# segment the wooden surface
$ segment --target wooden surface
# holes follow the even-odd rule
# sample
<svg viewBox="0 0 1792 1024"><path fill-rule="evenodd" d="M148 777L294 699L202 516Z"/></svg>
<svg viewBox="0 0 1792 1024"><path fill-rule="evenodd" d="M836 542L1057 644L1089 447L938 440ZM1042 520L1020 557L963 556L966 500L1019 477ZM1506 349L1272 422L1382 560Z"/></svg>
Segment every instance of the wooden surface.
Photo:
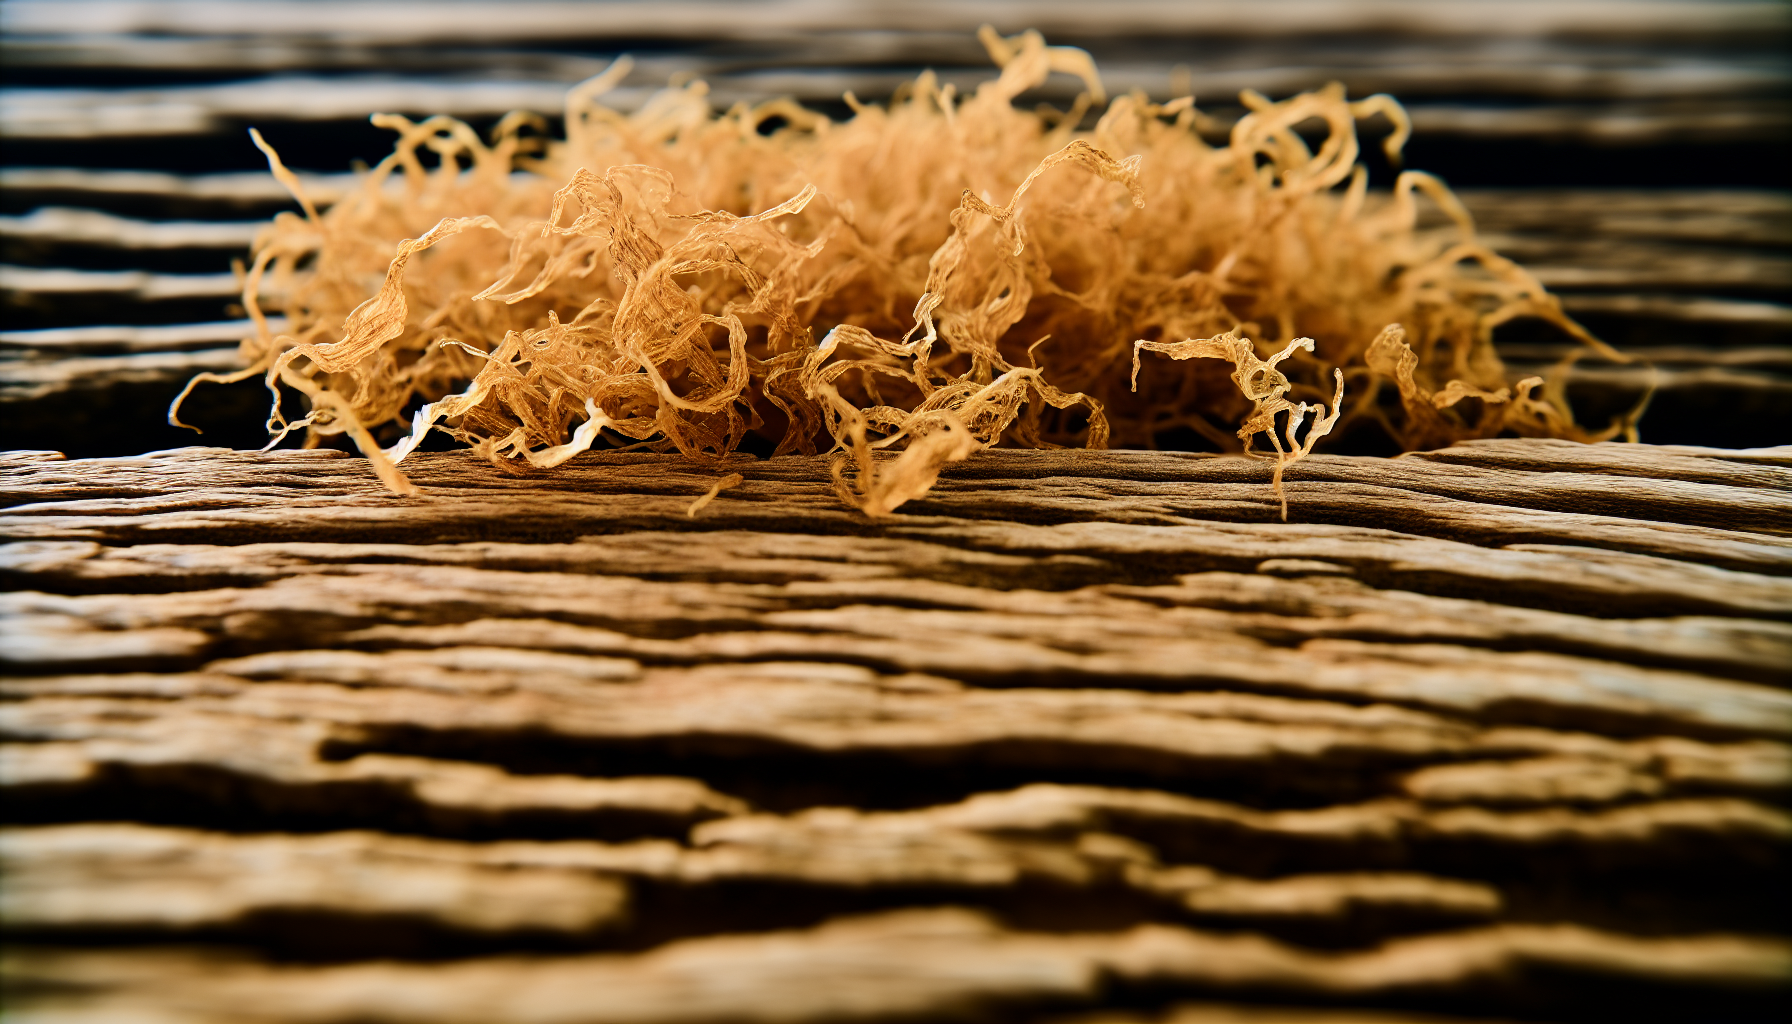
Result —
<svg viewBox="0 0 1792 1024"><path fill-rule="evenodd" d="M31 1021L588 1021L1037 1019L1218 1021L1525 1020L1774 1019L1792 994L1784 883L1792 834L1792 449L1724 450L1494 440L1391 460L1317 456L1290 468L1285 525L1259 463L1163 453L981 452L890 521L869 521L832 497L822 461L795 458L701 467L671 456L588 454L549 474L508 475L459 453L413 456L414 499L386 495L360 460L335 452L182 451L109 461L15 452L0 464L5 832L0 841L9 1012ZM746 478L690 518L690 504L730 469Z"/></svg>
<svg viewBox="0 0 1792 1024"><path fill-rule="evenodd" d="M1091 1023L1783 1020L1792 998L1786 881L1792 826L1792 452L1488 442L1389 461L1318 455L1291 468L1285 525L1261 464L1160 453L988 452L948 468L939 489L877 524L838 504L821 463L587 455L551 474L510 475L455 454L411 457L421 497L396 500L342 453L200 451L92 461L0 454L0 976L7 1020L55 1023L1020 1020ZM1792 200L1785 191L1789 18L1778 4L1479 0L1455 3L1127 3L765 4L513 3L499 22L477 4L88 4L10 0L0 7L0 431L9 446L126 456L196 440L165 425L166 405L191 373L232 367L244 326L231 267L259 223L291 205L244 131L258 126L325 203L391 143L364 120L371 109L462 115L481 131L512 107L556 111L565 89L631 50L636 70L609 98L630 109L676 74L704 77L719 108L788 94L840 118L930 67L964 92L994 74L973 33L983 21L1089 49L1113 93L1194 91L1220 141L1246 87L1279 97L1334 81L1406 102L1417 128L1405 165L1442 174L1500 249L1533 269L1591 329L1640 361L1574 363L1567 392L1582 422L1601 424L1654 386L1644 440L1739 447L1792 442ZM211 445L260 446L267 393L251 381L201 390L185 408ZM1514 375L1560 372L1565 339L1508 324L1495 340ZM691 504L730 470L746 477L692 517ZM1026 101L1070 102L1067 77ZM1375 188L1392 177L1367 145Z"/></svg>

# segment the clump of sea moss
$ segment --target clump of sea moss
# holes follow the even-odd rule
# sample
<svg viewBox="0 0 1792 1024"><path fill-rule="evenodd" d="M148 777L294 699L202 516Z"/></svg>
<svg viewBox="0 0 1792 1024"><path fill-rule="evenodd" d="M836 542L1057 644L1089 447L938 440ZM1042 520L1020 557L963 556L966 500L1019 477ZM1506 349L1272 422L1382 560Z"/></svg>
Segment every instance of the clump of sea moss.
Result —
<svg viewBox="0 0 1792 1024"><path fill-rule="evenodd" d="M1276 103L1250 92L1227 146L1208 145L1192 96L1158 104L1137 93L1107 100L1089 55L1028 33L1005 39L986 28L981 37L1002 73L965 98L927 72L882 107L847 98L856 115L838 124L787 99L713 113L702 81L667 89L627 116L600 101L629 70L626 59L568 94L565 140L542 139L540 117L513 113L485 140L456 119L375 116L399 141L356 191L319 213L270 149L270 164L300 197L305 215L282 214L258 238L243 297L257 328L244 353L276 394L270 433L349 434L395 492L414 489L396 465L433 429L502 464L556 465L599 441L717 459L758 433L783 453L839 452L834 475L842 498L877 516L927 491L943 465L991 445L1151 447L1162 433L1187 428L1223 447L1276 459L1275 479L1341 421L1373 417L1407 449L1502 433L1595 439L1574 424L1559 394L1508 379L1490 341L1495 326L1517 317L1543 317L1602 351L1531 275L1478 242L1470 216L1435 177L1406 170L1386 196L1369 193L1355 123L1379 113L1395 126L1384 147L1395 158L1409 132L1404 111L1386 95L1350 102L1339 84ZM1086 88L1069 112L1017 110L1012 101L1056 70L1081 76ZM403 439L382 450L370 432L420 404ZM1451 231L1418 230L1420 192L1451 216ZM279 405L280 384L305 395L309 411L289 421ZM257 300L276 295L289 326L274 334ZM1399 408L1376 403L1377 380L1399 388ZM1316 149L1296 130L1316 119L1325 129ZM1092 130L1078 131L1086 111L1106 104Z"/></svg>

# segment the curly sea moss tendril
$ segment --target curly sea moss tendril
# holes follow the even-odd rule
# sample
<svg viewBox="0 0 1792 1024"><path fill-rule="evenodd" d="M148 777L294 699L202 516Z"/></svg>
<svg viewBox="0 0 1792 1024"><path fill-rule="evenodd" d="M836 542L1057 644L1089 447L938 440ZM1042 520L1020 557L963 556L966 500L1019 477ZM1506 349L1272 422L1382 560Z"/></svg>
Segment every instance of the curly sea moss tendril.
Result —
<svg viewBox="0 0 1792 1024"><path fill-rule="evenodd" d="M1273 487L1280 504L1282 520L1287 521L1288 507L1282 480L1286 466L1310 454L1316 441L1329 434L1341 414L1344 391L1343 370L1333 369L1336 388L1328 415L1326 403L1290 402L1286 397L1294 384L1276 367L1299 350L1314 351L1314 339L1300 337L1266 360L1257 357L1253 344L1234 330L1214 337L1172 343L1141 341L1134 342L1132 381L1136 389L1141 354L1146 351L1160 352L1173 359L1214 358L1229 360L1233 365L1232 379L1241 394L1254 405L1237 432L1246 456L1274 458ZM1253 450L1252 441L1256 434L1266 435L1275 452L1273 456ZM1303 440L1299 439L1299 429L1310 411L1316 415ZM1276 416L1285 414L1285 422L1278 438Z"/></svg>
<svg viewBox="0 0 1792 1024"><path fill-rule="evenodd" d="M374 115L398 140L351 194L321 211L263 140L256 139L305 212L279 215L258 237L243 299L257 332L242 344L248 369L199 381L263 376L274 395L269 434L303 430L308 445L346 433L394 492L411 490L399 465L437 430L502 466L549 468L594 445L673 451L715 465L752 438L779 453L833 454L840 496L869 515L885 515L932 487L942 467L990 446L1154 447L1168 434L1189 429L1222 449L1270 459L1285 518L1282 472L1351 422L1367 421L1410 450L1503 432L1594 440L1634 428L1635 412L1603 433L1575 425L1558 373L1512 382L1491 345L1494 328L1520 316L1545 320L1607 357L1622 358L1576 325L1533 277L1480 242L1470 216L1437 178L1404 170L1388 194L1369 190L1356 124L1382 117L1393 127L1381 146L1396 161L1411 124L1389 96L1350 100L1338 84L1275 102L1253 92L1224 146L1202 138L1213 126L1188 95L1157 104L1139 92L1109 98L1087 52L986 29L978 34L1000 73L965 97L926 72L881 106L846 97L855 115L839 123L785 99L715 112L701 80L673 85L626 114L601 102L631 71L626 58L567 94L565 139L546 138L537 115L510 114L484 139L456 119ZM1015 99L1053 74L1074 75L1084 86L1070 110L1018 110ZM1420 201L1441 210L1448 227L1427 227ZM296 394L308 408L290 419L280 405ZM287 317L278 334L262 306Z"/></svg>

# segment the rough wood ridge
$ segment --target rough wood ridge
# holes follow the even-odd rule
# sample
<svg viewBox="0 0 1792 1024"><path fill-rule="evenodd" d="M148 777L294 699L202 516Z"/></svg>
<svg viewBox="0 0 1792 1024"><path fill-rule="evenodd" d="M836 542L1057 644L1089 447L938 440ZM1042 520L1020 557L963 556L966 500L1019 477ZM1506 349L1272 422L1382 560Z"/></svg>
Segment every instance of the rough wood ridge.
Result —
<svg viewBox="0 0 1792 1024"><path fill-rule="evenodd" d="M6 821L0 844L9 1011L33 1021L762 1021L986 1019L1144 1021L1529 1019L1776 1019L1792 993L1792 950L1783 913L1792 820L1792 452L1494 441L1386 460L1316 456L1290 469L1285 524L1261 463L1175 454L991 451L949 468L937 489L887 521L866 520L833 497L822 460L737 458L713 467L652 455L588 454L550 474L507 474L460 454L414 455L415 499L386 495L361 461L336 452L197 449L103 461L14 452L0 461L0 737ZM745 477L691 517L689 506L729 471Z"/></svg>

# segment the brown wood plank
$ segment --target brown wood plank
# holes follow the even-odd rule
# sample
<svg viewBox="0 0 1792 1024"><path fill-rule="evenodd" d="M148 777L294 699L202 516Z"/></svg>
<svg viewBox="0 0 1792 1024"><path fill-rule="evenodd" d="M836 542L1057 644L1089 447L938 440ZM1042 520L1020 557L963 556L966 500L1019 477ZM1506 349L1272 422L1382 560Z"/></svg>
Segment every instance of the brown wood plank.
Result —
<svg viewBox="0 0 1792 1024"><path fill-rule="evenodd" d="M1792 847L1792 580L1787 511L1792 452L1493 441L1389 460L1318 457L1290 471L1290 522L1282 523L1261 464L1165 453L980 452L889 521L868 520L830 494L825 459L734 460L712 467L654 455L586 454L551 474L510 475L457 453L413 457L421 497L391 497L357 459L338 453L195 450L104 461L15 452L0 461L0 783L10 812L0 840L10 979L30 983L32 1013L226 1019L258 991L268 1020L713 1019L701 976L764 1021L1074 1014L1119 999L1194 1021L1266 1000L1317 1021L1349 1012L1585 1019L1596 1005L1663 1020L1705 1005L1763 1018L1786 996L1792 953L1770 899ZM691 519L687 507L727 470L746 477Z"/></svg>

